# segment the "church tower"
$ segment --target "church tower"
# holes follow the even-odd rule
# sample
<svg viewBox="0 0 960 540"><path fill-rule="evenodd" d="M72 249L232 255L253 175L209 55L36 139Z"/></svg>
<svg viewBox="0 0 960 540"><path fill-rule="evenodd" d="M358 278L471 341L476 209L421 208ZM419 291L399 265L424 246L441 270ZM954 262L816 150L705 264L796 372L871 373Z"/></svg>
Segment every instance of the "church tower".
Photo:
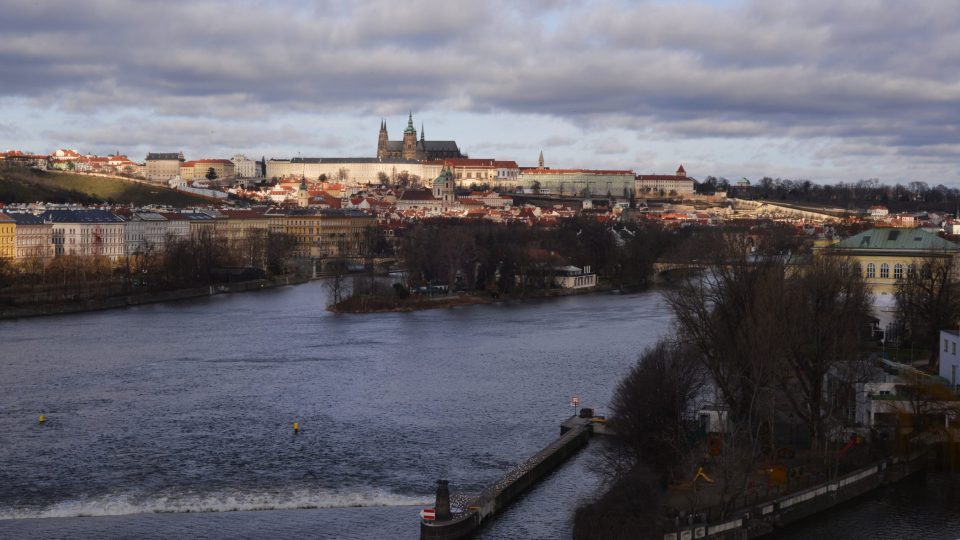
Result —
<svg viewBox="0 0 960 540"><path fill-rule="evenodd" d="M385 120L382 119L379 134L377 152L377 156L380 160L386 157L389 157L387 153L388 141L388 135Z"/></svg>
<svg viewBox="0 0 960 540"><path fill-rule="evenodd" d="M417 159L417 133L412 121L412 111L408 118L408 124L404 132L402 149L402 159Z"/></svg>
<svg viewBox="0 0 960 540"><path fill-rule="evenodd" d="M541 150L538 161L538 168L540 169L544 169L545 162L542 150Z"/></svg>
<svg viewBox="0 0 960 540"><path fill-rule="evenodd" d="M456 187L454 177L449 165L444 165L440 174L433 182L433 195L435 199L439 200L444 207L449 207L457 204L456 197Z"/></svg>

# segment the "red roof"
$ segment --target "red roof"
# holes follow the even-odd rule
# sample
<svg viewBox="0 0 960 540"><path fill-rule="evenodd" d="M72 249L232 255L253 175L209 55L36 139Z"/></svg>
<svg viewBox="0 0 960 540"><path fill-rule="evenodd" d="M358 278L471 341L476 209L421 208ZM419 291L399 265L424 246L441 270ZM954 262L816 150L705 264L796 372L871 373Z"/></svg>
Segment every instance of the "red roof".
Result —
<svg viewBox="0 0 960 540"><path fill-rule="evenodd" d="M405 190L399 199L399 200L406 201L431 201L436 200L431 191L429 190Z"/></svg>
<svg viewBox="0 0 960 540"><path fill-rule="evenodd" d="M521 168L523 174L571 174L575 173L590 174L607 174L630 175L634 175L633 171L627 170L602 170L580 169L550 169L528 168Z"/></svg>

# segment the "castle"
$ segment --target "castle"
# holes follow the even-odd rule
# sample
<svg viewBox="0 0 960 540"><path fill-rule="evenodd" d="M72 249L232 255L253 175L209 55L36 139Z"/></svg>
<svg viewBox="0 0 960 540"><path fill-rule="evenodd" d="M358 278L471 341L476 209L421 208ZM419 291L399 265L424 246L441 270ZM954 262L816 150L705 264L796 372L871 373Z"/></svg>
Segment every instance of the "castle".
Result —
<svg viewBox="0 0 960 540"><path fill-rule="evenodd" d="M455 141L425 141L423 126L421 128L419 141L417 137L417 133L414 127L411 112L408 118L408 124L404 132L403 139L398 141L389 141L385 120L382 120L379 133L377 155L378 159L389 158L397 158L422 161L427 160L440 160L466 157L460 151Z"/></svg>

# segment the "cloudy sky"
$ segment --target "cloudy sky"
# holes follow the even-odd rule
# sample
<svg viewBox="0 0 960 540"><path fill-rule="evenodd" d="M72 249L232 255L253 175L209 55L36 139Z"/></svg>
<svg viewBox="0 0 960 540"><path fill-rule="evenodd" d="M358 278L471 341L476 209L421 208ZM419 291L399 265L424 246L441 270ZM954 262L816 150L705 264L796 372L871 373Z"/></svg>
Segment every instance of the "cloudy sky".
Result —
<svg viewBox="0 0 960 540"><path fill-rule="evenodd" d="M430 139L455 139L471 157L493 157L533 165L541 148L552 167L630 168L639 172L672 172L681 162L693 176L759 177L764 175L830 181L877 177L886 182L915 180L960 185L960 12L954 0L896 1L868 0L730 0L650 1L504 0L244 1L0 0L0 147L46 152L62 147L97 153L122 152L141 160L148 151L183 151L188 158L227 157L241 151L252 157L374 156L380 117L386 118L392 139L400 138L409 109Z"/></svg>

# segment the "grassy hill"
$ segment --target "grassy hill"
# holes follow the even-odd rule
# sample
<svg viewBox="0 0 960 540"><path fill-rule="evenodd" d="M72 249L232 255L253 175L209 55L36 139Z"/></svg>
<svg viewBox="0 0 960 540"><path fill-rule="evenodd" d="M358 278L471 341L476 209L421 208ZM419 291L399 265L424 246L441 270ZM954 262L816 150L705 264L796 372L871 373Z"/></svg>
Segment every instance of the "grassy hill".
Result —
<svg viewBox="0 0 960 540"><path fill-rule="evenodd" d="M208 199L158 186L147 185L131 181L113 178L66 173L57 173L16 168L0 169L0 203L26 203L39 202L94 204L101 203L142 205L155 204L184 207L211 203Z"/></svg>

